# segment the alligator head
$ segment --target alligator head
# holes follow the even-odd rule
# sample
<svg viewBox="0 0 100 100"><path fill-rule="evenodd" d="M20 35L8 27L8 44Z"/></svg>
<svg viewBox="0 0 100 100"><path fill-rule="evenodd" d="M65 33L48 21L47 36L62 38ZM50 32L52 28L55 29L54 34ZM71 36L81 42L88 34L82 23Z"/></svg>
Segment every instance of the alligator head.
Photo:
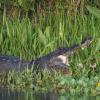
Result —
<svg viewBox="0 0 100 100"><path fill-rule="evenodd" d="M66 48L60 48L58 49L57 49L54 51L46 55L35 60L32 60L30 63L30 65L34 65L34 68L42 69L46 69L44 68L51 70L61 70L59 71L63 70L61 71L68 70L69 64L68 56L65 54L68 49ZM38 67L35 67L36 66Z"/></svg>
<svg viewBox="0 0 100 100"><path fill-rule="evenodd" d="M47 62L47 66L46 67L50 69L61 70L68 69L69 64L68 57L64 55L60 55L51 59Z"/></svg>

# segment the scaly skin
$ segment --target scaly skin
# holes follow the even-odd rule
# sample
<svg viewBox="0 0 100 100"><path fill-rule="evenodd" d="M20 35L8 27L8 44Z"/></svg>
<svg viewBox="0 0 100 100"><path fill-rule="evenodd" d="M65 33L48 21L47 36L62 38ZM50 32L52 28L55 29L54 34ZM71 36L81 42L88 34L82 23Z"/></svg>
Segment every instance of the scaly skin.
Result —
<svg viewBox="0 0 100 100"><path fill-rule="evenodd" d="M10 56L0 55L0 70L1 74L3 72L8 72L13 70L18 71L20 71L26 68L26 67L31 68L33 66L34 66L33 69L34 70L38 68L41 69L46 69L44 68L51 69L60 70L64 70L65 73L65 69L68 70L69 63L68 58L71 54L75 53L81 46L81 48L85 48L87 47L91 44L92 40L91 38L88 38L86 39L82 42L81 43L80 45L75 45L71 47L67 48L66 47L62 48L60 48L50 53L45 56L43 56L39 58L38 58L35 60L30 61L26 61L22 59L15 57Z"/></svg>

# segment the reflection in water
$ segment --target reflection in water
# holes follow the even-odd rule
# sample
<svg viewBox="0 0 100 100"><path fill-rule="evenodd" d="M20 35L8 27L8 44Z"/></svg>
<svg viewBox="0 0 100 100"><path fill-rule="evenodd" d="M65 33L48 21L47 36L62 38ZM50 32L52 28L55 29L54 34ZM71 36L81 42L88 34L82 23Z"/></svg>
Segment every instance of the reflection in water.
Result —
<svg viewBox="0 0 100 100"><path fill-rule="evenodd" d="M12 91L14 90L0 89L0 100L100 100L100 95L96 96L91 96L93 97L89 96L84 95L86 96L81 95L83 96L71 96L66 93L65 95L57 95L59 94L52 92L54 93L34 93L31 91L18 91L16 90Z"/></svg>

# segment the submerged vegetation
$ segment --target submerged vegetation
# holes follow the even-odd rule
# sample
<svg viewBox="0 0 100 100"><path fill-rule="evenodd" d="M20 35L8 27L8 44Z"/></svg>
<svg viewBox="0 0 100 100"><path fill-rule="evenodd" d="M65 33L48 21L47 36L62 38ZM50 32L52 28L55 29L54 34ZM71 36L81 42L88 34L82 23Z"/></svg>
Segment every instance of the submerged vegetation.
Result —
<svg viewBox="0 0 100 100"><path fill-rule="evenodd" d="M23 2L23 0L17 0L20 2L15 2L12 0L11 4L3 2L1 3L1 7L2 11L0 10L0 23L0 53L4 55L11 55L18 56L25 59L35 59L41 56L45 55L50 52L57 48L62 47L69 47L74 44L80 44L82 40L83 39L87 37L92 37L93 39L93 43L87 48L83 50L81 47L75 54L70 56L70 66L71 74L69 75L63 75L62 73L56 72L51 72L47 70L44 70L41 75L41 72L37 73L34 70L34 74L31 70L27 69L24 71L20 73L14 71L7 73L9 74L0 75L0 85L5 87L20 88L24 88L26 87L34 89L36 91L42 90L43 91L51 91L56 90L60 92L64 92L67 91L71 93L77 93L75 92L81 93L86 92L84 93L90 92L94 94L95 93L99 91L100 91L100 17L100 9L99 11L100 5L99 0L94 0L94 3L90 0L70 0L65 3L64 1L62 2L59 0L52 1L52 0L48 4L46 0L39 0L42 1L38 3L36 2L33 3L34 6L26 5L27 3ZM95 6L99 9L94 8L96 9L89 7L91 6ZM32 2L35 0L30 0ZM94 11L92 10L90 9L94 9ZM30 11L31 9L31 13L29 13Z"/></svg>

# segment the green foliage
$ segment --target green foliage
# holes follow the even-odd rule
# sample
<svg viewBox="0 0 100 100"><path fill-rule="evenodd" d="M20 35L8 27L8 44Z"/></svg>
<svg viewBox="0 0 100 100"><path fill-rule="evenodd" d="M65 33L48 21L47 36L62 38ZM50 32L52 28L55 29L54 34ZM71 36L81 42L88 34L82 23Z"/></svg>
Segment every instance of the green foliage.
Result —
<svg viewBox="0 0 100 100"><path fill-rule="evenodd" d="M34 10L34 2L36 1L32 0L18 0L17 2L18 6L22 6L20 7L24 8L25 11L29 11L27 10L32 9Z"/></svg>
<svg viewBox="0 0 100 100"><path fill-rule="evenodd" d="M100 10L95 7L87 6L88 11L95 16L95 17L100 18Z"/></svg>
<svg viewBox="0 0 100 100"><path fill-rule="evenodd" d="M33 10L37 11L34 13L40 13L40 11L46 11L50 10L52 12L56 12L61 11L59 12L64 11L65 13L66 14L71 15L75 15L79 13L82 14L84 14L86 11L85 7L86 5L95 6L99 7L100 1L98 0L93 0L95 1L91 0L77 0L79 1L75 0L53 0L55 1L49 0L51 1L45 0L2 0L1 2L0 0L1 5L5 6L5 8L9 8L10 6L17 7L18 10L20 8L26 12L30 10L35 11ZM3 6L2 8L4 8Z"/></svg>
<svg viewBox="0 0 100 100"><path fill-rule="evenodd" d="M29 89L33 89L35 93L36 92L37 92L41 91L45 93L49 91L49 92L51 91L55 91L53 90L57 91L62 94L67 93L72 94L70 95L83 94L87 94L96 95L100 90L99 91L100 86L97 84L100 84L99 81L100 81L100 77L98 76L93 77L89 79L90 78L82 77L78 79L76 79L71 76L67 76L60 74L62 73L51 72L47 70L43 70L42 72L42 76L41 78L41 73L39 72L38 74L36 73L33 74L32 70L27 69L22 72L14 72L16 71L9 72L8 76L5 78L5 82L3 79L2 81L0 76L0 85L5 86L5 84L8 88L12 89L16 88L14 89L23 89L23 90L28 88ZM5 83L6 81L6 85Z"/></svg>
<svg viewBox="0 0 100 100"><path fill-rule="evenodd" d="M94 91L96 87L96 83L97 83L99 79L100 67L100 61L97 60L100 59L100 56L98 52L100 47L100 39L97 37L100 37L100 21L99 19L95 19L93 16L84 14L85 11L84 6L84 0L81 0L80 5L76 6L74 0L67 1L70 3L68 3L60 2L59 0L55 0L56 4L57 5L50 4L52 5L46 6L47 5L44 0L41 0L40 6L39 6L37 10L36 15L34 15L32 20L29 20L29 18L25 17L21 19L17 18L17 19L7 17L6 10L7 9L4 10L3 15L1 22L0 29L0 53L3 54L12 55L16 55L22 58L28 59L30 60L45 55L51 51L59 47L68 47L75 44L79 44L80 46L81 41L86 37L91 36L94 40L91 46L83 51L81 48L73 55L69 58L70 60L70 68L72 72L72 74L70 77L64 76L60 73L52 73L49 71L45 71L47 70L42 71L43 75L43 77L41 80L41 73L34 73L30 70L26 70L21 73L17 73L13 71L8 74L8 78L5 74L3 79L1 79L0 82L3 85L8 85L8 87L24 88L29 86L30 88L34 88L36 92L37 91L41 90L45 91L52 90L60 90L60 92L65 91L69 91L70 93L74 93L78 92L79 93L92 91L92 88ZM26 12L30 9L33 9L36 2L32 0L10 0L9 2L3 2L9 4L7 5L14 4L16 7L24 9ZM87 6L87 8L94 16L98 17L100 12L98 9ZM95 60L96 68L95 68L91 70L90 67L91 62L94 58ZM78 12L72 10L79 7ZM53 12L52 8L56 10ZM66 12L67 11L71 12L70 13L70 14ZM87 77L90 76L90 79ZM79 65L81 64L82 66Z"/></svg>
<svg viewBox="0 0 100 100"><path fill-rule="evenodd" d="M34 5L35 1L33 0L3 0L1 3L6 7L12 6L16 6L16 7L20 8L20 7L26 11L30 10L28 9L34 10Z"/></svg>

